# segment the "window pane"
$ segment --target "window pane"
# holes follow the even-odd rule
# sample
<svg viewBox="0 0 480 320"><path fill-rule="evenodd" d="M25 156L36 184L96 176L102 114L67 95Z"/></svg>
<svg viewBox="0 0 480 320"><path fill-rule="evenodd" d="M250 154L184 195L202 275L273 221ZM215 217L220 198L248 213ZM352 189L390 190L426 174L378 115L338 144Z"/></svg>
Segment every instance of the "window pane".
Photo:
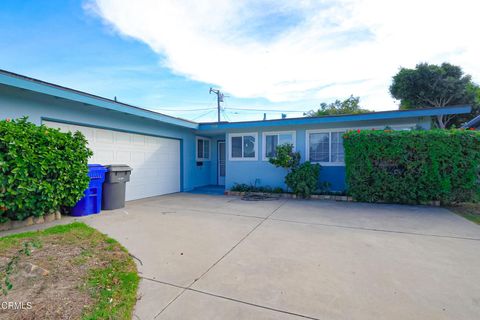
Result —
<svg viewBox="0 0 480 320"><path fill-rule="evenodd" d="M313 162L329 162L329 133L311 133L309 136L309 160Z"/></svg>
<svg viewBox="0 0 480 320"><path fill-rule="evenodd" d="M242 156L242 137L232 137L231 141L232 145L232 155L230 155L234 158L241 158Z"/></svg>
<svg viewBox="0 0 480 320"><path fill-rule="evenodd" d="M293 137L291 133L288 133L284 134L279 134L278 139L279 139L278 144L293 144Z"/></svg>
<svg viewBox="0 0 480 320"><path fill-rule="evenodd" d="M266 145L265 156L268 157L275 157L276 153L276 148L278 144L278 136L276 135L266 135L266 140L265 147Z"/></svg>
<svg viewBox="0 0 480 320"><path fill-rule="evenodd" d="M209 159L209 145L210 141L208 140L204 140L204 147L203 151L204 149L203 155L205 159Z"/></svg>
<svg viewBox="0 0 480 320"><path fill-rule="evenodd" d="M252 136L244 136L243 138L244 142L243 147L243 156L246 158L254 158L255 156L255 138Z"/></svg>
<svg viewBox="0 0 480 320"><path fill-rule="evenodd" d="M332 162L344 162L344 158L343 137L343 132L332 132L331 135L332 142L331 145L332 150L331 159Z"/></svg>
<svg viewBox="0 0 480 320"><path fill-rule="evenodd" d="M197 158L201 159L202 157L203 159L203 141L202 139L198 139L197 142Z"/></svg>

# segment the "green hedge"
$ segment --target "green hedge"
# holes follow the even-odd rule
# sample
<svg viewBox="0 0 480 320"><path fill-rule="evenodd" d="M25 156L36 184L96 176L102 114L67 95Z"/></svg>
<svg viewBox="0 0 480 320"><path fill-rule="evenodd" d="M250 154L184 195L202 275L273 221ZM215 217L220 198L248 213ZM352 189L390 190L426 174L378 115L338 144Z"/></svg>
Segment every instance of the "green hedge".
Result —
<svg viewBox="0 0 480 320"><path fill-rule="evenodd" d="M424 203L435 200L444 203L464 202L477 200L479 195L479 182L478 177L480 158L480 132L460 130L399 131L385 130L381 131L365 130L347 132L344 136L344 141L347 185L349 194L359 201L374 202L413 203Z"/></svg>
<svg viewBox="0 0 480 320"><path fill-rule="evenodd" d="M63 206L73 206L82 196L89 183L87 161L92 153L86 146L87 142L82 133L61 133L59 130L36 125L28 122L26 118L11 121L7 120L0 121L0 222L11 220L22 220L30 216L39 216L59 210Z"/></svg>

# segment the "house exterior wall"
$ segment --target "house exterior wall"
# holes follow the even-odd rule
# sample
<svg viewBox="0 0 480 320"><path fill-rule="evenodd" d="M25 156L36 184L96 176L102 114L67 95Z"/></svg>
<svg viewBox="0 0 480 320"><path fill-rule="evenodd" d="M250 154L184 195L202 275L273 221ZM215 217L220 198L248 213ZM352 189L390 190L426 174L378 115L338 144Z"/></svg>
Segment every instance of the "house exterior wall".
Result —
<svg viewBox="0 0 480 320"><path fill-rule="evenodd" d="M242 183L260 186L266 186L287 188L283 180L287 172L284 168L277 168L268 162L262 159L263 149L263 133L268 132L291 131L295 131L295 144L296 150L300 153L302 163L307 159L307 133L309 130L326 129L346 129L371 128L382 129L386 126L399 129L402 128L411 128L418 124L425 129L430 129L430 118L410 118L406 119L393 119L378 121L362 121L347 123L340 123L319 125L283 126L264 128L260 127L244 129L230 130L226 132L227 153L230 152L230 140L229 135L239 133L257 133L257 160L231 160L228 154L227 154L226 179L226 189L230 189L235 183ZM319 182L329 182L331 191L342 191L346 189L345 180L345 165L323 165L320 174Z"/></svg>
<svg viewBox="0 0 480 320"><path fill-rule="evenodd" d="M0 118L19 118L27 115L30 121L38 125L42 124L42 121L48 120L122 131L163 137L181 140L181 156L182 160L181 171L181 185L184 192L199 186L211 184L211 163L205 162L203 167L197 167L195 159L196 150L194 130L164 123L140 117L107 110L101 108L47 95L40 94L8 86L0 85Z"/></svg>

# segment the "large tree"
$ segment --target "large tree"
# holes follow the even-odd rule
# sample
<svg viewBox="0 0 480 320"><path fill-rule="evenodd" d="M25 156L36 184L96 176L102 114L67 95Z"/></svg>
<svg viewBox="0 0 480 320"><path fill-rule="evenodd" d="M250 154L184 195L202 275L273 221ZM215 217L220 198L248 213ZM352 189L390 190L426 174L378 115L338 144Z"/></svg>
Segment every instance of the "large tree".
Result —
<svg viewBox="0 0 480 320"><path fill-rule="evenodd" d="M430 107L442 107L450 105L470 104L474 109L475 114L478 109L478 101L479 87L473 83L470 75L465 75L460 67L446 63L441 64L440 66L426 63L422 63L417 65L415 69L401 68L399 72L393 77L393 82L390 87L390 93L396 99L400 100L400 109L412 109ZM436 123L439 128L445 128L452 125L458 125L467 118L453 115L446 115L444 116L438 116Z"/></svg>
<svg viewBox="0 0 480 320"><path fill-rule="evenodd" d="M318 110L313 110L309 111L304 114L306 116L313 117L331 115L354 114L364 113L371 111L361 108L359 104L361 98L355 97L352 94L350 97L342 101L338 100L332 103L321 103Z"/></svg>

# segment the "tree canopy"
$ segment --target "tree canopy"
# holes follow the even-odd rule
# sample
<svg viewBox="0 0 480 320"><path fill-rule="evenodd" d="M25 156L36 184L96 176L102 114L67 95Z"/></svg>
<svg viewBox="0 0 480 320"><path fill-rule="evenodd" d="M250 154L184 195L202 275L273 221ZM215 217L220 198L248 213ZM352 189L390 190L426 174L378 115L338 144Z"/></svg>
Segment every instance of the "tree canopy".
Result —
<svg viewBox="0 0 480 320"><path fill-rule="evenodd" d="M390 87L390 93L396 99L400 100L400 109L413 109L429 107L442 107L450 105L455 105L468 104L473 106L473 113L478 113L480 104L480 90L478 86L472 82L470 75L465 75L460 67L448 63L444 63L439 66L434 64L422 63L416 65L416 69L401 68L399 72L393 77L393 81ZM447 115L437 117L437 124L439 128L445 128L452 125L458 125L467 120L464 116Z"/></svg>
<svg viewBox="0 0 480 320"><path fill-rule="evenodd" d="M324 116L331 115L354 114L365 113L371 111L361 108L359 104L361 98L355 97L352 94L350 97L342 101L341 100L337 100L331 103L321 103L319 109L306 112L304 115L310 117Z"/></svg>

